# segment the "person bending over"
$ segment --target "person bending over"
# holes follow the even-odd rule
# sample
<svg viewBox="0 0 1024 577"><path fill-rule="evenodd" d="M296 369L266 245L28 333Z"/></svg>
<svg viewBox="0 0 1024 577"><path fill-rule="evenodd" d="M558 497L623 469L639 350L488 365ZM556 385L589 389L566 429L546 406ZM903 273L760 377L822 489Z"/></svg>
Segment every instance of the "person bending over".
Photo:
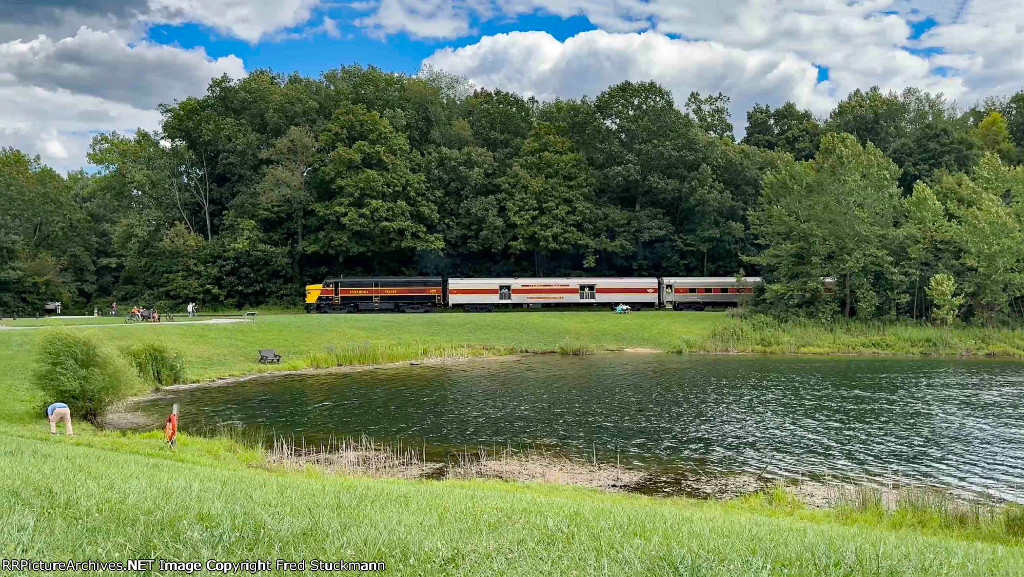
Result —
<svg viewBox="0 0 1024 577"><path fill-rule="evenodd" d="M66 426L66 434L73 437L73 432L70 409L67 404L60 402L56 402L47 407L47 412L51 435L57 435L56 426L58 422L63 421Z"/></svg>

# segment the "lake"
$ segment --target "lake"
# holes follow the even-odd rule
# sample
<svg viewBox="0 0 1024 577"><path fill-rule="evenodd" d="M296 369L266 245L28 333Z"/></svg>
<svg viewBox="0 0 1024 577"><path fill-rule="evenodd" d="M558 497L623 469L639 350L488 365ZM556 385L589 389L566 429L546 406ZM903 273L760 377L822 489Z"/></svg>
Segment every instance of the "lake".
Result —
<svg viewBox="0 0 1024 577"><path fill-rule="evenodd" d="M755 472L786 479L832 476L879 483L908 482L1024 500L1024 363L1003 361L967 360L729 356L618 353L578 357L543 355L515 359L479 360L435 366L404 366L343 373L265 377L237 384L166 392L166 396L143 401L141 411L161 420L173 402L181 403L182 430L202 431L229 424L259 429L314 444L332 436L365 435L381 440L402 440L413 447L423 443L436 455L455 448L504 445L540 447L584 458L661 471L683 468L724 472Z"/></svg>

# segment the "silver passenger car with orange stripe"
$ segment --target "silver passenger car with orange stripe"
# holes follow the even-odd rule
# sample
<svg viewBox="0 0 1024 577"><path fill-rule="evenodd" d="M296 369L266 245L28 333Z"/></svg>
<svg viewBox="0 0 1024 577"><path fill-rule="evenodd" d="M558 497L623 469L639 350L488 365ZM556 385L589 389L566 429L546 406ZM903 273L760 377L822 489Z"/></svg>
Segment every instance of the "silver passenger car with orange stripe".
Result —
<svg viewBox="0 0 1024 577"><path fill-rule="evenodd" d="M662 302L665 308L676 310L703 310L706 305L735 305L752 296L755 287L761 283L761 277L743 277L739 279L732 277L661 277Z"/></svg>
<svg viewBox="0 0 1024 577"><path fill-rule="evenodd" d="M448 307L453 308L459 307L471 311L489 311L501 305L515 306L574 305L589 304L613 306L626 303L633 308L657 308L659 303L659 283L657 278L607 277L566 277L562 278L449 278L448 283Z"/></svg>

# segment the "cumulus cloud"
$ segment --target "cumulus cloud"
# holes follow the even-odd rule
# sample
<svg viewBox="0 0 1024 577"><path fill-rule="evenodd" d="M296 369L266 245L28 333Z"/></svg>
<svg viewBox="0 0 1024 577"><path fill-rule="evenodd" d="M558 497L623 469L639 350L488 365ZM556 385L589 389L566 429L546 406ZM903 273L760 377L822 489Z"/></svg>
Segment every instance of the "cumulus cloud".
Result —
<svg viewBox="0 0 1024 577"><path fill-rule="evenodd" d="M44 36L30 41L14 40L0 45L0 120L0 145L17 147L31 154L40 154L45 161L62 170L83 166L89 142L94 133L113 130L128 132L140 127L151 130L158 128L160 117L155 108L157 104L203 93L212 77L224 74L238 78L245 74L241 60L232 56L211 60L202 49L190 50L142 42L131 45L117 34L82 28L72 37L55 41Z"/></svg>
<svg viewBox="0 0 1024 577"><path fill-rule="evenodd" d="M0 0L3 11L0 17L0 42L16 39L28 40L41 34L53 38L62 38L71 35L82 26L97 30L113 30L125 35L141 36L148 25L163 23L177 24L196 23L211 27L224 34L253 42L272 36L276 32L305 24L321 4L321 0Z"/></svg>
<svg viewBox="0 0 1024 577"><path fill-rule="evenodd" d="M202 92L211 78L225 74L235 78L245 76L243 62L234 55L211 60L201 48L188 50L145 42L129 45L116 34L81 28L75 36L55 41L43 35L29 42L13 41L0 45L0 74L19 84L92 96L129 104L138 108L153 108L171 98Z"/></svg>
<svg viewBox="0 0 1024 577"><path fill-rule="evenodd" d="M818 70L813 64L794 55L729 47L717 42L674 39L658 32L628 33L588 31L561 41L544 32L518 32L486 37L474 44L456 49L447 48L435 52L424 63L466 77L479 86L512 90L541 98L595 96L610 85L625 80L637 81L654 79L673 91L679 106L693 90L703 93L725 92L733 97L733 117L741 122L744 112L756 102L780 103L790 99L819 113L825 113L833 104L829 84L817 82Z"/></svg>
<svg viewBox="0 0 1024 577"><path fill-rule="evenodd" d="M223 33L254 43L278 31L287 29L306 23L320 4L320 0L148 0L148 12L141 17L148 22L163 22L176 24L194 22L209 26Z"/></svg>
<svg viewBox="0 0 1024 577"><path fill-rule="evenodd" d="M475 23L489 18L508 18L531 13L551 14L563 17L582 16L608 32L651 31L693 42L710 42L747 54L770 55L773 60L791 58L829 70L828 86L818 87L841 97L853 89L877 85L894 91L913 85L969 104L986 95L1011 93L1021 88L1024 67L1024 4L999 0L741 0L715 3L702 0L489 0L482 5L458 0L429 0L429 10L401 9L405 6L423 6L410 0L377 0L363 4L372 13L362 21L379 31L445 38L462 35ZM924 24L927 30L920 39L913 28ZM741 72L749 66L736 60ZM473 51L460 53L467 58Z"/></svg>
<svg viewBox="0 0 1024 577"><path fill-rule="evenodd" d="M932 28L921 37L921 46L938 49L943 52L932 57L932 62L944 75L961 77L965 85L965 91L969 98L976 99L991 95L1006 95L1017 91L1024 87L1024 45L1020 42L1024 34L1024 4L991 0L971 0L966 2L955 21Z"/></svg>

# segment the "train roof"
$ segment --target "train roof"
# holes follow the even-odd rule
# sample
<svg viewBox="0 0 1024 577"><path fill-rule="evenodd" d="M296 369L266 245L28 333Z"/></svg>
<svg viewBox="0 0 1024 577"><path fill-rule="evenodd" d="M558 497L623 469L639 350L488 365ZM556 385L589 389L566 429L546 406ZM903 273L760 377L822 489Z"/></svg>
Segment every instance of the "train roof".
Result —
<svg viewBox="0 0 1024 577"><path fill-rule="evenodd" d="M730 277L666 277L662 277L663 282L669 283L682 282L736 282L736 277L728 276ZM742 277L742 282L751 283L761 283L761 277Z"/></svg>
<svg viewBox="0 0 1024 577"><path fill-rule="evenodd" d="M509 281L520 282L535 282L539 283L546 282L564 282L587 283L614 281L634 281L657 282L658 277L488 277L484 278L472 277L451 277L448 281L482 282L505 282Z"/></svg>
<svg viewBox="0 0 1024 577"><path fill-rule="evenodd" d="M376 276L368 277L336 277L324 279L323 283L336 282L343 281L347 282L356 281L386 282L403 281L422 281L429 282L434 281L440 283L443 279L439 276L408 276L402 277L392 276L384 277Z"/></svg>

